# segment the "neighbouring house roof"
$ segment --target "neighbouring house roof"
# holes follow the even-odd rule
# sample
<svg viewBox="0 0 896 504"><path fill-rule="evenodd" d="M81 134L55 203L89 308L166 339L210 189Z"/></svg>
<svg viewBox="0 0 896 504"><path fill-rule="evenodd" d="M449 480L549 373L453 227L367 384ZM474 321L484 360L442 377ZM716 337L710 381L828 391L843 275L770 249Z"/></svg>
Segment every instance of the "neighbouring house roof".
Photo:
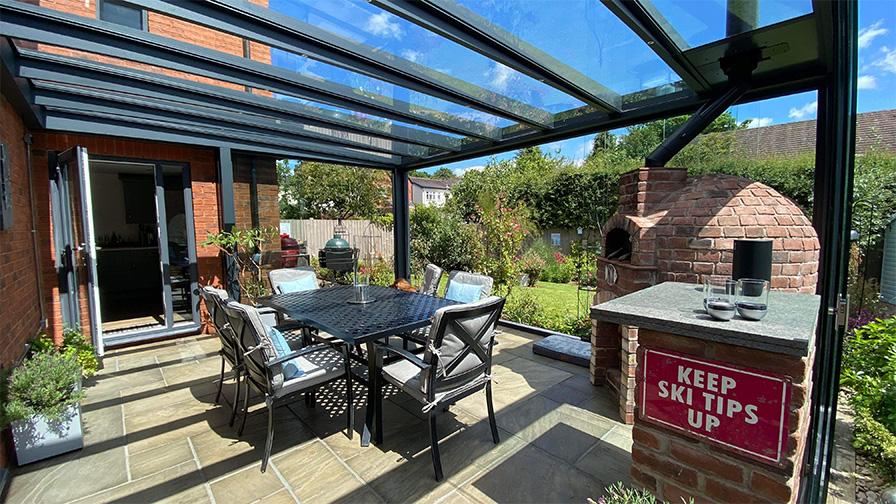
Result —
<svg viewBox="0 0 896 504"><path fill-rule="evenodd" d="M413 184L423 188L449 190L452 186L458 182L459 178L440 179L436 179L417 177L409 177L410 182Z"/></svg>
<svg viewBox="0 0 896 504"><path fill-rule="evenodd" d="M735 131L735 145L737 150L751 156L762 157L798 154L815 151L816 121L810 120ZM896 153L896 109L887 110L858 114L856 130L856 154L862 154L874 148Z"/></svg>

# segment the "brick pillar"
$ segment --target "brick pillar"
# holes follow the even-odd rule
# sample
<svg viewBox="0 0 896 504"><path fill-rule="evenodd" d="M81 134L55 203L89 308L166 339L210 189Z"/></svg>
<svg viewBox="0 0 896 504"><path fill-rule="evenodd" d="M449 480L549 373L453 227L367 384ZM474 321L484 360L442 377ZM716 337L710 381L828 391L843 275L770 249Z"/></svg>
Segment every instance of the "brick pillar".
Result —
<svg viewBox="0 0 896 504"><path fill-rule="evenodd" d="M620 347L620 330L619 325L592 320L592 352L590 364L590 378L593 385L601 385L606 382L608 369L618 368L618 358Z"/></svg>
<svg viewBox="0 0 896 504"><path fill-rule="evenodd" d="M641 328L637 335L641 347L662 349L745 368L749 368L784 376L792 381L792 389L789 410L788 437L782 466L767 464L735 453L725 448L637 418L633 430L632 464L631 475L635 483L648 489L663 501L680 502L680 497L693 497L696 502L760 502L791 503L796 501L800 482L800 473L810 421L809 402L812 354L802 357L753 349L735 345L708 341ZM639 353L637 373L640 377L644 355Z"/></svg>
<svg viewBox="0 0 896 504"><path fill-rule="evenodd" d="M636 401L636 373L638 338L639 328L621 324L620 329L621 336L620 365L620 372L618 390L619 409L620 417L626 424L633 424L634 420Z"/></svg>

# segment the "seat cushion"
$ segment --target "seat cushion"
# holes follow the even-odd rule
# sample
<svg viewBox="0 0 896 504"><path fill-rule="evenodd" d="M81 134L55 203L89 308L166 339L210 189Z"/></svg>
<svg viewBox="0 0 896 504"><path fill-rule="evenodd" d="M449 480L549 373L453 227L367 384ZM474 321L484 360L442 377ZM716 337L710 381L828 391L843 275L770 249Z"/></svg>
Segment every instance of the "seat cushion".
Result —
<svg viewBox="0 0 896 504"><path fill-rule="evenodd" d="M319 288L315 274L307 274L293 280L287 281L282 281L278 283L278 289L281 294L287 293L300 292Z"/></svg>
<svg viewBox="0 0 896 504"><path fill-rule="evenodd" d="M273 327L268 328L268 336L274 348L275 353L279 358L288 354L293 350L289 346L283 334L277 329ZM302 376L304 372L301 366L300 358L293 358L282 363L283 380L288 380Z"/></svg>
<svg viewBox="0 0 896 504"><path fill-rule="evenodd" d="M296 358L298 365L302 372L300 376L285 381L282 386L274 393L275 397L282 397L336 378L345 373L343 357L341 353L328 347Z"/></svg>
<svg viewBox="0 0 896 504"><path fill-rule="evenodd" d="M454 301L464 303L472 303L479 300L481 296L483 286L481 285L465 283L459 281L449 282L449 284L444 298Z"/></svg>

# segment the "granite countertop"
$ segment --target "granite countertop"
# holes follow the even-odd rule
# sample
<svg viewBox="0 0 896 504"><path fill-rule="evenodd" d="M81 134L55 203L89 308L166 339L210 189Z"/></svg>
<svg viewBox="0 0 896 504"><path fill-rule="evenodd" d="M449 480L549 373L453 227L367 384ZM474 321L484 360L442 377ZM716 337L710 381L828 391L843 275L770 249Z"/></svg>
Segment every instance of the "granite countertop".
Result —
<svg viewBox="0 0 896 504"><path fill-rule="evenodd" d="M814 339L821 298L816 295L778 292L772 291L769 296L769 311L762 321L749 321L736 316L732 321L716 321L704 312L702 286L695 284L666 282L607 302L592 306L592 318L600 321L629 325L691 337L791 355L806 356Z"/></svg>

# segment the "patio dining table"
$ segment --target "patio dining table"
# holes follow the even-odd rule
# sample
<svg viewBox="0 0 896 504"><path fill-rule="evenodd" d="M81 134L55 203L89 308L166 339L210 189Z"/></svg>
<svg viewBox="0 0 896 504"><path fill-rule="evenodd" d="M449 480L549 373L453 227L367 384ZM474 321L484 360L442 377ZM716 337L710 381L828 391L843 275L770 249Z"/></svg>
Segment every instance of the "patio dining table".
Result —
<svg viewBox="0 0 896 504"><path fill-rule="evenodd" d="M422 294L405 292L381 286L369 286L369 297L374 301L364 304L355 303L354 286L341 285L326 288L283 294L277 294L259 299L257 303L271 308L305 325L325 331L353 347L362 344L366 345L368 370L365 424L361 439L362 446L368 446L373 432L378 442L383 434L373 430L375 379L382 363L378 359L374 342L430 325L433 316L438 309L458 303L446 299Z"/></svg>

